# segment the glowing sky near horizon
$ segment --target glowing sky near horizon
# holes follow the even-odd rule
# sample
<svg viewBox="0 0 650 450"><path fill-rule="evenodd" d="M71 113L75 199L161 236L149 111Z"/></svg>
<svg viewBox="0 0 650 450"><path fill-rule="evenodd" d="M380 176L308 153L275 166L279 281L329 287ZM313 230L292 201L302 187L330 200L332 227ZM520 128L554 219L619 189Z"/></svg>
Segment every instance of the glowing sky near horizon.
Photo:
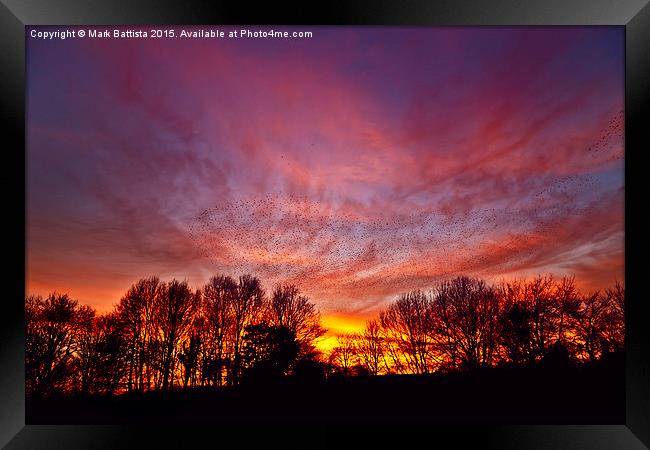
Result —
<svg viewBox="0 0 650 450"><path fill-rule="evenodd" d="M103 310L113 305L135 280L154 274L164 279L186 279L197 288L213 274L256 274L269 290L276 281L294 282L312 298L332 327L352 328L405 290L430 287L438 281L461 273L495 280L544 274L573 275L584 289L604 288L624 278L623 168L624 36L621 27L422 28L315 28L312 39L84 40L28 40L27 217L27 293L44 295L56 289Z"/></svg>

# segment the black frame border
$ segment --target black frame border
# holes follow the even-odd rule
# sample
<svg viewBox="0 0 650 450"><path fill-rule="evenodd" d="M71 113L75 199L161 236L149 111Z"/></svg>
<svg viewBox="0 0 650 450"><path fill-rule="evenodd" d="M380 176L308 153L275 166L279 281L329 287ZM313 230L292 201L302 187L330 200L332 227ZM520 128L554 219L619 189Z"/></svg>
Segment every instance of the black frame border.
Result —
<svg viewBox="0 0 650 450"><path fill-rule="evenodd" d="M12 247L8 253L10 286L4 307L6 321L0 332L0 443L5 448L128 448L132 447L181 448L208 442L215 446L224 445L223 436L242 446L241 433L246 433L246 445L257 447L368 447L377 444L401 448L426 442L433 444L452 443L454 447L478 447L508 449L533 448L650 449L650 355L646 300L643 294L641 258L647 255L641 241L649 225L639 206L643 176L642 152L650 149L650 134L646 127L650 97L650 3L646 0L539 0L524 2L517 0L409 0L399 4L391 0L322 1L305 7L265 3L188 1L158 0L0 0L0 114L7 127L5 153L12 161L0 175L5 194L6 217L4 227ZM26 195L25 163L25 25L138 24L182 24L360 25L443 26L472 25L616 25L625 27L626 64L625 135L626 148L625 169L626 197L625 201L626 321L626 423L622 425L531 425L522 426L432 425L378 427L317 425L302 427L193 427L160 428L124 426L63 426L25 425L23 301L25 290L25 207Z"/></svg>

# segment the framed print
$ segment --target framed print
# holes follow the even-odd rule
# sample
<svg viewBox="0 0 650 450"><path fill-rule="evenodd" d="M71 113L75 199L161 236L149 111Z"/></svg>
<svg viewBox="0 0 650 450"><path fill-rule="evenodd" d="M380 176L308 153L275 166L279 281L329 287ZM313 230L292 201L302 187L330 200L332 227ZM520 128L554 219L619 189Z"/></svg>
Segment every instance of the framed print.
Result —
<svg viewBox="0 0 650 450"><path fill-rule="evenodd" d="M3 329L2 444L9 448L170 448L215 445L252 447L413 446L425 439L471 448L644 448L648 447L648 356L642 285L641 151L646 147L649 6L641 1L549 4L508 2L413 2L401 7L384 2L319 5L312 12L192 2L2 2L3 111L10 130L7 222L14 263L5 311L10 323Z"/></svg>

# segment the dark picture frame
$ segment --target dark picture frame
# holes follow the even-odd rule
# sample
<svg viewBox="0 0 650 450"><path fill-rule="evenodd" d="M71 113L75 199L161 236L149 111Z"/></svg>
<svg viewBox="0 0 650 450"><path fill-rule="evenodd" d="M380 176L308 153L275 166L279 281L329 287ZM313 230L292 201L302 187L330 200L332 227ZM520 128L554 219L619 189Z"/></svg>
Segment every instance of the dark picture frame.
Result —
<svg viewBox="0 0 650 450"><path fill-rule="evenodd" d="M333 446L368 447L377 443L403 448L418 444L424 435L424 443L452 442L454 447L515 449L538 448L640 449L650 447L650 357L646 300L642 291L644 247L640 240L649 227L641 212L643 177L642 152L650 147L646 113L650 102L650 6L646 0L609 1L605 0L554 0L523 2L515 0L447 0L432 2L417 0L402 3L386 1L321 2L303 7L281 7L268 2L250 6L247 2L209 4L200 0L179 2L156 0L75 1L71 0L0 0L0 73L3 122L6 126L4 157L11 156L1 175L5 196L5 240L12 244L7 257L10 283L4 299L3 316L7 319L0 329L0 444L8 449L31 448L189 448L201 441L213 446L293 447ZM596 425L439 426L435 425L392 426L330 426L322 423L311 426L226 427L204 427L64 426L25 425L24 354L24 335L25 257L25 175L25 27L29 25L81 24L182 24L362 25L441 26L476 25L612 25L625 27L626 92L625 105L625 237L626 331L626 420L624 424Z"/></svg>

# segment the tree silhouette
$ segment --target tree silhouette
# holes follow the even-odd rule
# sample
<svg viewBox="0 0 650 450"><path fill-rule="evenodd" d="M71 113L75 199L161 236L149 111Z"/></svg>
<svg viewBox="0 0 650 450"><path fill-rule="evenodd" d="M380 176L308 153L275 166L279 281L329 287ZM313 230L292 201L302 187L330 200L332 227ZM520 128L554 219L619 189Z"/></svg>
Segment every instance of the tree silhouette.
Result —
<svg viewBox="0 0 650 450"><path fill-rule="evenodd" d="M539 276L527 281L515 281L502 285L500 289L503 307L500 333L499 338L505 352L506 359L517 364L525 363L532 364L541 360L555 342L562 339L562 345L567 345L566 337L572 328L572 319L575 314L575 294L571 279L564 279L559 286L551 276L543 277Z"/></svg>
<svg viewBox="0 0 650 450"><path fill-rule="evenodd" d="M533 346L536 358L541 358L546 352L549 346L554 342L553 337L556 333L554 321L554 316L553 291L554 285L552 277L543 277L539 276L525 284L524 301L527 302L532 314L532 338Z"/></svg>
<svg viewBox="0 0 650 450"><path fill-rule="evenodd" d="M357 364L355 340L355 336L352 334L345 334L343 335L337 336L337 344L330 353L329 362L342 375L347 376L352 374L352 367Z"/></svg>
<svg viewBox="0 0 650 450"><path fill-rule="evenodd" d="M280 284L275 287L267 309L267 319L270 325L287 328L295 334L296 338L300 345L300 356L307 359L313 351L315 340L325 334L325 330L320 323L320 314L317 310L315 305L309 301L308 297L301 295L299 290L295 285L285 284Z"/></svg>
<svg viewBox="0 0 650 450"><path fill-rule="evenodd" d="M625 333L625 288L617 281L614 287L606 290L605 292L608 309L603 326L603 337L606 344L606 351L612 352L624 349Z"/></svg>
<svg viewBox="0 0 650 450"><path fill-rule="evenodd" d="M294 331L285 326L271 325L261 323L246 326L242 342L242 355L243 367L247 370L249 377L252 372L254 377L276 378L287 374L298 356L300 348L300 344L296 337Z"/></svg>
<svg viewBox="0 0 650 450"><path fill-rule="evenodd" d="M484 281L477 279L465 277L459 277L450 281L441 283L437 288L433 297L432 322L436 324L432 328L436 337L437 349L443 348L450 361L450 368L461 367L471 369L492 365L497 356L498 334L500 315L499 297L495 289L486 285Z"/></svg>
<svg viewBox="0 0 650 450"><path fill-rule="evenodd" d="M232 369L230 374L231 384L235 384L238 380L240 375L242 363L241 356L241 343L244 331L246 326L253 323L255 319L261 315L263 306L265 299L265 291L262 289L260 279L247 274L240 277L237 286L237 294L234 300L233 307L234 316L233 341L233 354Z"/></svg>
<svg viewBox="0 0 650 450"><path fill-rule="evenodd" d="M377 375L388 370L388 364L386 360L386 356L384 350L384 338L382 334L380 325L378 321L373 319L367 321L363 332L355 336L356 345L355 348L359 358L359 362L366 370L370 375Z"/></svg>
<svg viewBox="0 0 650 450"><path fill-rule="evenodd" d="M556 322L557 336L556 340L567 348L572 342L571 336L574 335L574 327L580 304L580 300L578 291L576 287L574 278L564 277L555 287L554 317Z"/></svg>
<svg viewBox="0 0 650 450"><path fill-rule="evenodd" d="M533 313L527 302L519 301L509 291L503 307L501 322L501 330L499 338L500 343L505 353L505 359L515 364L533 363L535 360L535 352L533 346L533 331L532 327Z"/></svg>
<svg viewBox="0 0 650 450"><path fill-rule="evenodd" d="M205 357L202 364L205 378L218 385L223 383L223 371L229 366L228 350L226 346L228 338L235 332L235 305L237 301L238 291L237 283L230 276L215 276L203 287L201 304L205 319L206 335L204 340L205 344Z"/></svg>
<svg viewBox="0 0 650 450"><path fill-rule="evenodd" d="M184 343L181 351L179 354L179 360L183 368L184 375L183 378L183 386L186 388L190 382L192 386L196 385L196 374L202 342L201 338L197 331L195 331L190 336L189 340Z"/></svg>
<svg viewBox="0 0 650 450"><path fill-rule="evenodd" d="M412 291L402 295L384 311L380 312L379 321L388 339L396 344L409 370L414 373L421 374L431 373L439 361L434 353L432 334L433 336L432 311L433 303L431 297L420 291Z"/></svg>
<svg viewBox="0 0 650 450"><path fill-rule="evenodd" d="M122 297L116 308L119 318L123 325L123 337L126 348L126 357L128 361L128 391L150 389L151 371L151 362L153 355L153 343L155 339L154 316L155 305L159 302L164 291L160 280L156 277L149 278L140 280L130 287L126 294Z"/></svg>
<svg viewBox="0 0 650 450"><path fill-rule="evenodd" d="M605 336L609 314L609 305L608 298L599 292L595 292L582 297L576 324L576 334L580 351L585 354L590 361L594 361L601 356L603 352L608 350L608 343Z"/></svg>
<svg viewBox="0 0 650 450"><path fill-rule="evenodd" d="M124 330L118 314L110 313L102 316L94 317L84 324L79 335L79 342L76 357L76 362L78 366L78 391L83 394L114 394L119 388L122 380L127 371L128 361Z"/></svg>
<svg viewBox="0 0 650 450"><path fill-rule="evenodd" d="M180 282L175 279L170 282L162 285L160 298L156 305L154 315L160 340L162 352L158 355L162 358L160 364L162 372L162 390L168 390L173 379L175 364L179 343L183 341L192 323L193 317L198 305L198 298L192 291L186 282Z"/></svg>
<svg viewBox="0 0 650 450"><path fill-rule="evenodd" d="M48 396L57 391L67 391L71 389L73 381L74 357L79 348L79 339L84 329L88 327L95 314L94 310L86 306L82 306L66 295L54 292L44 300L40 297L29 296L26 302L26 392L35 397Z"/></svg>

